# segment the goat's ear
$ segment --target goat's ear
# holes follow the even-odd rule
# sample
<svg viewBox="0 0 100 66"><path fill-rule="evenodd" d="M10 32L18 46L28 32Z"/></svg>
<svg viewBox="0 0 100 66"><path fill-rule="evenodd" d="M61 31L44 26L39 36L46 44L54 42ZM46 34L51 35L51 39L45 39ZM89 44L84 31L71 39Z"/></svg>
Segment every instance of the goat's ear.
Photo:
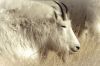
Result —
<svg viewBox="0 0 100 66"><path fill-rule="evenodd" d="M55 11L54 11L54 15L55 19L57 19L57 15L56 11ZM56 10L56 8L57 7L51 6L53 9Z"/></svg>
<svg viewBox="0 0 100 66"><path fill-rule="evenodd" d="M50 6L54 9L56 9L56 7L54 6Z"/></svg>
<svg viewBox="0 0 100 66"><path fill-rule="evenodd" d="M58 17L57 18L57 14L54 10L54 15L56 20Z"/></svg>

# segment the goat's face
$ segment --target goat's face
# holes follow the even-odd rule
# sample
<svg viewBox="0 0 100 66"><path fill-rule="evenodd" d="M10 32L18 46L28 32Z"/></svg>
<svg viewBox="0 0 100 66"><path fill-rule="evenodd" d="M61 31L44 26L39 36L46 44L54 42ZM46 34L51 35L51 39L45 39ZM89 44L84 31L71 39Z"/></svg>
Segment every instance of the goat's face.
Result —
<svg viewBox="0 0 100 66"><path fill-rule="evenodd" d="M61 14L56 14L58 13L54 12L55 14L56 19L55 17L56 21L56 26L55 29L54 27L55 31L51 33L53 33L52 36L52 41L50 45L51 45L54 50L58 52L59 55L59 53L62 54L67 52L65 51L73 52L77 52L80 48L80 44L73 31L71 25L71 21L68 17L68 10L65 4L62 3L62 4L66 9L66 11L64 12L60 4L56 2L60 7L61 10Z"/></svg>

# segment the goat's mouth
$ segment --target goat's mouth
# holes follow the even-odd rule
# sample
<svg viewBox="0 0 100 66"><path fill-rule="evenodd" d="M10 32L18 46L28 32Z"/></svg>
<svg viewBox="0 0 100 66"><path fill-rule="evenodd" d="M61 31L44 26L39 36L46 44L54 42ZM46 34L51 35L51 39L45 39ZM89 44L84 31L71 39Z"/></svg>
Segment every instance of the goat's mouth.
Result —
<svg viewBox="0 0 100 66"><path fill-rule="evenodd" d="M78 50L76 50L73 48L69 49L73 52L78 52Z"/></svg>
<svg viewBox="0 0 100 66"><path fill-rule="evenodd" d="M70 48L69 53L70 54L74 54L78 52L79 50L74 48Z"/></svg>

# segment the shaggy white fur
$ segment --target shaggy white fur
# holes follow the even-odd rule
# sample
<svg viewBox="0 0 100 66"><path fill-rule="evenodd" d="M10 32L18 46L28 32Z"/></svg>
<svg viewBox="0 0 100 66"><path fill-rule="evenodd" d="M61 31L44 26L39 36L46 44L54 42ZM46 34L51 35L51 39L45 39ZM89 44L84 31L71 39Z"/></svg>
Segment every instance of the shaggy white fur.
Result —
<svg viewBox="0 0 100 66"><path fill-rule="evenodd" d="M74 52L78 51L78 50L80 46L79 42L74 33L71 26L69 17L68 17L66 12L66 20L63 20L61 16L61 12L59 15L55 10L55 9L48 5L44 4L41 3L36 1L22 0L1 0L0 3L0 49L1 53L0 57L2 58L6 57L6 59L11 59L13 63L16 63L16 60L20 62L25 61L32 60L32 61L37 58L41 57L45 59L50 49L56 53L64 59L65 56L67 51L70 50L68 51ZM24 64L28 65L27 64L28 62ZM6 64L5 66L7 66Z"/></svg>

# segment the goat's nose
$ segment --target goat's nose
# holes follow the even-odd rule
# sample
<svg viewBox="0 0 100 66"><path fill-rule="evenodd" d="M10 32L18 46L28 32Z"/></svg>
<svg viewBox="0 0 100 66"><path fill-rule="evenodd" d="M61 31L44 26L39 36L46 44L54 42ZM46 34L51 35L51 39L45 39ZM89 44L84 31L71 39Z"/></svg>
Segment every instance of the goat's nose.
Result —
<svg viewBox="0 0 100 66"><path fill-rule="evenodd" d="M78 46L76 46L76 49L79 50L81 48Z"/></svg>

